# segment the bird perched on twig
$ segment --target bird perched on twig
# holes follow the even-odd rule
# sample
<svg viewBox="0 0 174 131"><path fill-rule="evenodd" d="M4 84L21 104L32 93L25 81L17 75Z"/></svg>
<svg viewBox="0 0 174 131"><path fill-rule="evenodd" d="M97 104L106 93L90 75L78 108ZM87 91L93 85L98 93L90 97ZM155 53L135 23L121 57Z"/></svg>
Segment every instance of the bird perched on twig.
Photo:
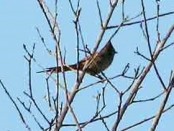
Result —
<svg viewBox="0 0 174 131"><path fill-rule="evenodd" d="M105 46L98 52L97 52L93 55L91 55L83 59L77 63L76 64L68 65L63 65L63 71L70 71L77 70L82 71L85 65L86 64L87 64L86 73L91 74L89 75L95 76L97 75L106 69L110 66L116 53L117 53L112 44L110 40L109 40ZM38 73L47 72L52 74L53 73L58 73L62 72L61 66L57 66L59 67L51 67L46 69L46 70L38 72Z"/></svg>

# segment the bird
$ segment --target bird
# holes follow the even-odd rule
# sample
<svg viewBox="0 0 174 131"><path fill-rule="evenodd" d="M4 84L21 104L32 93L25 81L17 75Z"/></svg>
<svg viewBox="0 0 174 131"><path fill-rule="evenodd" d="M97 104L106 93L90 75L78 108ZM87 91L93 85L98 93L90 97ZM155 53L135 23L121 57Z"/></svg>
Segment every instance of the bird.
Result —
<svg viewBox="0 0 174 131"><path fill-rule="evenodd" d="M102 72L110 66L113 61L114 57L117 52L113 46L110 40L109 40L103 48L98 52L94 53L94 55L87 56L87 57L81 60L77 63L70 65L66 65L55 67L46 68L46 70L37 72L37 73L41 73L45 72L50 73L57 73L76 70L82 71L85 65L86 64L87 64L86 69L86 73L93 76L97 76L98 74ZM63 66L63 70L62 72L62 68Z"/></svg>

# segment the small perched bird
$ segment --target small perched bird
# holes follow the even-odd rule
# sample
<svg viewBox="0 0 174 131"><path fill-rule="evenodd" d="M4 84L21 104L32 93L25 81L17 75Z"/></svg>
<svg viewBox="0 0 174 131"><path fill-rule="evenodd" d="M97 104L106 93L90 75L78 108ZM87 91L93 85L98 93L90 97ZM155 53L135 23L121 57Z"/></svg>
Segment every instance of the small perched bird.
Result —
<svg viewBox="0 0 174 131"><path fill-rule="evenodd" d="M77 70L82 71L85 65L86 64L87 64L86 73L91 74L89 75L95 76L97 75L106 69L110 66L116 53L117 53L112 44L110 40L109 40L105 46L98 52L93 55L87 57L79 61L77 65L77 62L76 64L68 65L63 65L63 70L66 71L70 71ZM58 73L62 72L61 66L57 66L59 67L54 67L48 68L44 71L37 72L39 73L43 72Z"/></svg>

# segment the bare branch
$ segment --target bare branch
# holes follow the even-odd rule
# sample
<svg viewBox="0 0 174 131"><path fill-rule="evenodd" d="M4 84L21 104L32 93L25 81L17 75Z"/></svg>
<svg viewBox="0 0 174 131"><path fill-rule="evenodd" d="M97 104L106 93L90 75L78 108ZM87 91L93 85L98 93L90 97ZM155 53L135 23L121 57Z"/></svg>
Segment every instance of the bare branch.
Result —
<svg viewBox="0 0 174 131"><path fill-rule="evenodd" d="M4 85L2 81L0 79L0 83L5 92L9 98L11 102L12 102L16 109L20 117L20 118L28 131L32 131L31 130L29 126L26 122L25 118L19 108L17 104L12 97L5 86Z"/></svg>
<svg viewBox="0 0 174 131"><path fill-rule="evenodd" d="M139 87L150 70L153 65L153 64L151 61L145 68L143 72L139 78L134 85L132 91L130 95L127 99L124 105L122 106L120 114L120 117L118 117L114 124L112 129L113 131L117 130L117 128L122 118L130 103L133 99L133 98L137 92L139 88ZM159 43L158 48L157 47L152 57L154 61L157 59L161 51L161 47L162 49L166 43L168 39L171 35L172 34L174 29L174 25L172 25L168 32L162 41Z"/></svg>

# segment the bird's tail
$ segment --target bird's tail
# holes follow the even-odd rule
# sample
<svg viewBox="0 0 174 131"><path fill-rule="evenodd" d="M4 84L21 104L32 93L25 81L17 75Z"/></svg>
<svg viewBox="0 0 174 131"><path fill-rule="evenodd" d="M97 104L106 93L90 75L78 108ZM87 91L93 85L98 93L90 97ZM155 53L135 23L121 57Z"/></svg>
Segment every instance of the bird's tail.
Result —
<svg viewBox="0 0 174 131"><path fill-rule="evenodd" d="M58 73L62 72L61 66L57 67L53 67L47 68L46 69L42 71L38 71L37 73L45 73L43 72L52 73ZM76 70L77 69L77 65L75 64L67 66L65 64L63 67L63 71L66 71L64 72L69 71Z"/></svg>

